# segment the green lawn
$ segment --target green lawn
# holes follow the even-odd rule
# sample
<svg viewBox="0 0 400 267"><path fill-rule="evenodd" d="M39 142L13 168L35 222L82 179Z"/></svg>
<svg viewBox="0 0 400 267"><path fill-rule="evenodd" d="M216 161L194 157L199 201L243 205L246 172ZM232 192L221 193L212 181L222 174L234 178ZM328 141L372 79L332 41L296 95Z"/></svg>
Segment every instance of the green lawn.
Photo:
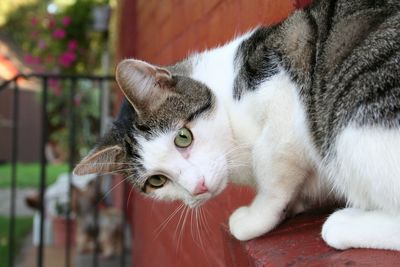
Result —
<svg viewBox="0 0 400 267"><path fill-rule="evenodd" d="M8 246L8 238L9 218L7 217L0 216L0 267L9 267L8 254L9 249ZM31 231L32 225L32 217L16 217L15 232L15 243L16 247L15 252L15 257L19 256L18 255L19 249L23 241L27 234Z"/></svg>
<svg viewBox="0 0 400 267"><path fill-rule="evenodd" d="M17 166L17 187L37 187L40 182L40 165L36 163L30 164L26 164L19 163ZM68 168L67 164L50 165L50 163L47 168L47 185L51 184L56 180L59 174L66 172L68 172ZM0 188L5 188L11 186L11 164L4 164L0 166Z"/></svg>

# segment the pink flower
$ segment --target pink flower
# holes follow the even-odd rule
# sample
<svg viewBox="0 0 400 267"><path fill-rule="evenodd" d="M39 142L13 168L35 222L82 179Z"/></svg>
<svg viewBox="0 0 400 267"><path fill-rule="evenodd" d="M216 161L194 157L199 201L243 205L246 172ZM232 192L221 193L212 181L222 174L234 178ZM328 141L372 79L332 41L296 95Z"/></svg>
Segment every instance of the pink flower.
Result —
<svg viewBox="0 0 400 267"><path fill-rule="evenodd" d="M60 96L62 92L61 91L61 87L59 86L55 86L57 87L53 87L53 92L55 95L56 96Z"/></svg>
<svg viewBox="0 0 400 267"><path fill-rule="evenodd" d="M40 58L38 57L33 57L33 64L39 65L41 62Z"/></svg>
<svg viewBox="0 0 400 267"><path fill-rule="evenodd" d="M24 56L24 59L25 63L32 65L37 64L35 65L39 65L41 62L39 57L36 57L30 54L28 54Z"/></svg>
<svg viewBox="0 0 400 267"><path fill-rule="evenodd" d="M50 87L54 87L58 85L58 81L55 79L49 79L49 85Z"/></svg>
<svg viewBox="0 0 400 267"><path fill-rule="evenodd" d="M70 40L68 43L68 50L75 51L78 46L78 42L75 40Z"/></svg>
<svg viewBox="0 0 400 267"><path fill-rule="evenodd" d="M49 79L49 86L54 94L56 96L60 96L61 94L61 87L58 81L58 80L53 79Z"/></svg>
<svg viewBox="0 0 400 267"><path fill-rule="evenodd" d="M52 17L50 17L49 20L48 24L48 28L51 29L55 27L56 26L56 22L54 18Z"/></svg>
<svg viewBox="0 0 400 267"><path fill-rule="evenodd" d="M41 73L46 71L46 69L41 65L36 65L34 69L35 69L36 72L40 72Z"/></svg>
<svg viewBox="0 0 400 267"><path fill-rule="evenodd" d="M47 46L46 42L43 40L39 40L38 44L38 48L41 50L44 50Z"/></svg>
<svg viewBox="0 0 400 267"><path fill-rule="evenodd" d="M34 31L31 33L31 37L34 39L36 39L39 35L40 34L36 31Z"/></svg>
<svg viewBox="0 0 400 267"><path fill-rule="evenodd" d="M39 22L40 21L36 18L32 18L31 21L31 25L33 26L37 26L37 25Z"/></svg>
<svg viewBox="0 0 400 267"><path fill-rule="evenodd" d="M34 57L30 54L28 54L24 56L24 61L28 64L33 64L34 60Z"/></svg>
<svg viewBox="0 0 400 267"><path fill-rule="evenodd" d="M53 63L54 59L55 58L51 55L47 55L45 61L45 63L49 65Z"/></svg>
<svg viewBox="0 0 400 267"><path fill-rule="evenodd" d="M59 59L59 63L65 68L67 68L71 66L75 61L76 59L76 55L75 53L71 51L67 51L60 55Z"/></svg>
<svg viewBox="0 0 400 267"><path fill-rule="evenodd" d="M53 37L56 39L63 39L66 35L66 33L64 29L58 28L53 32Z"/></svg>
<svg viewBox="0 0 400 267"><path fill-rule="evenodd" d="M82 100L80 96L76 95L78 96L75 96L74 101L75 106L80 106L81 102L81 100Z"/></svg>
<svg viewBox="0 0 400 267"><path fill-rule="evenodd" d="M72 20L69 16L66 16L62 18L62 22L63 26L67 27L67 26L71 24Z"/></svg>

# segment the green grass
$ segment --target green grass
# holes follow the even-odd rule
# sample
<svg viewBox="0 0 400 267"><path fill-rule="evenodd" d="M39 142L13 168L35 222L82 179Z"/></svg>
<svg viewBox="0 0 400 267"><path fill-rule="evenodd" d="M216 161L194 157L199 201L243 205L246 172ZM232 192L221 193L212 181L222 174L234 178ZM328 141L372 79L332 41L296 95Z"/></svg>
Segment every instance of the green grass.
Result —
<svg viewBox="0 0 400 267"><path fill-rule="evenodd" d="M7 217L0 216L0 267L9 267L8 254L9 253L8 240L9 218ZM15 230L15 260L18 255L19 250L22 244L25 237L31 231L32 227L32 217L16 217Z"/></svg>
<svg viewBox="0 0 400 267"><path fill-rule="evenodd" d="M40 164L35 163L31 164L27 164L17 163L17 187L38 187L40 183ZM47 168L47 185L53 183L57 178L60 173L68 172L68 168L67 164L50 165L50 163ZM0 165L0 188L6 188L11 186L11 164Z"/></svg>

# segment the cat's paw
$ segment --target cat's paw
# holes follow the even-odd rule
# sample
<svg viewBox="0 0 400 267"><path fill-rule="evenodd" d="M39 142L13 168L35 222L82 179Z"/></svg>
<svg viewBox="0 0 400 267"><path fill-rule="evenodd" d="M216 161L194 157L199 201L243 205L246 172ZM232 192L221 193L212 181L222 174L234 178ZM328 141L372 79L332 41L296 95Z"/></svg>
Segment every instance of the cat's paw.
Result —
<svg viewBox="0 0 400 267"><path fill-rule="evenodd" d="M353 241L354 243L356 237L353 236L357 229L353 229L353 221L364 213L361 210L353 208L346 208L335 212L331 215L329 217L323 225L321 234L324 241L330 246L337 249L342 250L348 249L354 246Z"/></svg>
<svg viewBox="0 0 400 267"><path fill-rule="evenodd" d="M260 236L264 234L270 230L277 224L272 222L275 220L271 220L266 216L261 215L260 212L255 212L249 207L241 207L232 214L229 219L229 225L230 231L235 238L242 241L246 241Z"/></svg>

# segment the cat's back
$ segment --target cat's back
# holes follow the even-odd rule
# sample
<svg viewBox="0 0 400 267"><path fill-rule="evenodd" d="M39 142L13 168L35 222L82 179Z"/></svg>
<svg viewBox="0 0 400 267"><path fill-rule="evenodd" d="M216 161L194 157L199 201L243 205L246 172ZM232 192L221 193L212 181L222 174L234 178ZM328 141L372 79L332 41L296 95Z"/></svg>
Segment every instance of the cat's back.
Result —
<svg viewBox="0 0 400 267"><path fill-rule="evenodd" d="M361 125L379 125L387 127L398 126L400 111L400 66L400 6L399 1L377 1L359 0L347 1L343 0L333 1L321 0L315 2L313 7L307 11L314 20L314 25L318 40L315 49L315 64L312 88L306 102L311 130L315 143L322 153L327 152L336 135L345 127L351 123Z"/></svg>
<svg viewBox="0 0 400 267"><path fill-rule="evenodd" d="M400 1L382 0L375 1L371 0L317 0L314 5L309 11L315 28L314 30L317 36L317 45L316 50L318 62L316 62L321 71L331 72L350 57L357 53L361 56L359 60L369 59L372 55L373 51L379 42L396 41L397 34L400 20ZM361 52L360 48L364 49Z"/></svg>

